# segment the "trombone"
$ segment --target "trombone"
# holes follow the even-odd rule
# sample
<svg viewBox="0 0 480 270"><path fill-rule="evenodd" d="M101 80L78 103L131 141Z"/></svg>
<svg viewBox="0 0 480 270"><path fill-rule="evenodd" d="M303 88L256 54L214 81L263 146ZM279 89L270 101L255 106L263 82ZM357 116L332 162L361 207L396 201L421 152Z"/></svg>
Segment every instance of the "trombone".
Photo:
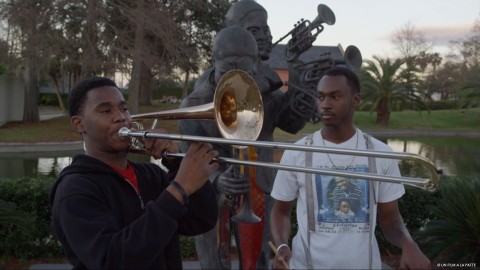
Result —
<svg viewBox="0 0 480 270"><path fill-rule="evenodd" d="M417 154L366 150L347 149L300 145L291 143L256 141L263 123L263 104L261 96L255 81L245 72L238 70L231 70L225 74L219 82L215 90L214 101L211 103L194 107L167 111L133 115L131 119L214 119L221 133L224 138L208 137L178 134L164 134L154 133L147 130L133 131L125 127L118 131L119 137L131 137L131 148L133 152L139 152L143 150L139 139L156 138L183 141L189 141L206 142L214 144L227 144L237 148L242 148L250 146L277 149L328 153L346 155L351 155L415 161L426 168L430 174L430 178L416 178L400 176L392 176L305 167L257 161L241 160L225 157L217 157L214 161L232 164L251 166L316 174L323 174L353 178L362 178L367 180L382 181L409 185L429 191L434 191L438 185L440 171L435 166L429 159ZM165 157L184 157L183 153L165 153Z"/></svg>
<svg viewBox="0 0 480 270"><path fill-rule="evenodd" d="M424 157L416 154L367 150L359 150L313 146L299 145L291 143L285 143L261 141L252 141L237 139L227 139L197 136L177 134L164 134L154 133L147 131L132 131L124 127L119 130L119 136L124 137L147 138L158 138L183 141L189 141L206 142L214 144L226 144L240 146L246 146L261 147L275 149L291 150L311 152L319 152L335 154L363 156L415 161L421 164L429 171L431 178L423 178L402 177L345 171L341 171L326 169L312 168L258 161L240 160L224 157L215 158L214 161L241 165L252 166L316 174L323 174L353 178L362 178L368 180L383 181L395 183L401 183L423 189L429 191L434 191L438 185L438 177L439 171L431 161ZM184 153L170 153L166 152L165 157L183 157Z"/></svg>

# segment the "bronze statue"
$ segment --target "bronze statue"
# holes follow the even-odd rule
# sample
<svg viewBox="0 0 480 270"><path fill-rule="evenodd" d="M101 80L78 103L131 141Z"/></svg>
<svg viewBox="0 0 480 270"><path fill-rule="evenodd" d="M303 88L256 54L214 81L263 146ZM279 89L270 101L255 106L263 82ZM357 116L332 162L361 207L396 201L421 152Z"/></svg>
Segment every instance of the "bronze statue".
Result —
<svg viewBox="0 0 480 270"><path fill-rule="evenodd" d="M323 5L318 6L319 16L311 23L307 21L301 23L290 32L291 38L284 57L288 64L289 76L288 92L282 91L283 82L275 71L264 62L269 59L273 45L268 21L268 12L254 0L240 0L232 5L226 15L226 25L241 27L251 33L256 43L256 57L252 58L253 62L235 59L235 57L244 59L247 51L239 45L239 36L232 40L224 39L225 29L219 33L214 42L214 66L201 75L195 85L194 92L182 103L182 107L194 106L212 101L214 89L220 75L229 69L242 69L250 73L255 80L261 92L264 105L264 122L258 141L274 141L273 133L276 128L294 134L303 129L307 121L311 120L315 114L314 98L309 92L308 86L317 83L304 81L312 68L312 64L299 61L299 56L311 47L317 36L323 29L322 23L331 24L335 23L335 16L329 8ZM270 249L268 242L271 238L269 221L273 200L270 196L276 170L267 168L255 168L254 186L249 187L248 179L232 177L230 168L223 166L212 179L217 188L221 215L219 219L220 229L218 242L216 231L196 237L197 254L203 269L227 269L231 267L228 249L230 238L222 230L229 230L229 217L225 207L232 207L232 202L223 195L239 195L255 188L261 190L261 199L252 202L254 208L259 210L262 218L261 226L248 227L241 223L233 224L236 230L236 244L240 254L240 269L268 269ZM180 123L181 133L217 137L221 136L212 120L210 123L200 120L190 121L186 120ZM274 153L272 149L256 148L256 157L258 161L270 162L274 161ZM223 146L220 156L232 156L231 148ZM253 238L254 245L243 246L246 238ZM219 51L229 52L220 55ZM227 60L220 59L228 55ZM261 236L255 238L253 234Z"/></svg>
<svg viewBox="0 0 480 270"><path fill-rule="evenodd" d="M257 56L257 49L256 42L251 33L238 26L230 26L221 30L215 37L213 43L213 66L205 71L195 83L194 91L183 100L179 107L183 108L206 104L213 101L217 84L223 75L231 70L238 69L253 75ZM233 214L233 200L224 195L237 196L247 192L249 187L248 179L232 174L233 166L228 166L221 164L219 170L210 177L210 179L217 191L217 200L219 208L219 221L216 228L204 234L195 237L197 252L202 269L231 269L230 252L230 219ZM180 120L179 123L180 133L208 137L222 137L215 121L211 120ZM219 152L219 156L232 157L232 147L224 144L214 145L215 149ZM187 144L183 142L181 148L186 148Z"/></svg>

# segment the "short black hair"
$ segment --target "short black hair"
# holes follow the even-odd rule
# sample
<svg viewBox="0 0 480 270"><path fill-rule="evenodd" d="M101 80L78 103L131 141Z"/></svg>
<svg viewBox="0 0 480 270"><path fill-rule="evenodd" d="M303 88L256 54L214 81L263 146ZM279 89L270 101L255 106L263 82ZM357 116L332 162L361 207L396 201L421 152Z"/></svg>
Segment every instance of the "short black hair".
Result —
<svg viewBox="0 0 480 270"><path fill-rule="evenodd" d="M355 93L360 94L360 90L361 90L359 78L355 72L348 68L340 66L336 66L324 72L323 76L344 76L347 78L347 82Z"/></svg>
<svg viewBox="0 0 480 270"><path fill-rule="evenodd" d="M88 91L92 90L92 89L101 87L106 86L112 86L118 88L114 81L108 78L102 77L93 77L80 81L71 91L68 97L68 107L70 116L74 116L79 114L82 110L85 102Z"/></svg>

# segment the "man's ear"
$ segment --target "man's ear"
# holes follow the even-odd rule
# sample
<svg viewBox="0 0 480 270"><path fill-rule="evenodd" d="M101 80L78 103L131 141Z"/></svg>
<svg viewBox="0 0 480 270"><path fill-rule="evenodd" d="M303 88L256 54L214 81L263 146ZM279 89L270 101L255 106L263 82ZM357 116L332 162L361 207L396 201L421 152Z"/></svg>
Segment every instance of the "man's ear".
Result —
<svg viewBox="0 0 480 270"><path fill-rule="evenodd" d="M354 106L357 110L360 105L361 103L361 95L359 94L355 94L354 99Z"/></svg>
<svg viewBox="0 0 480 270"><path fill-rule="evenodd" d="M74 131L79 133L83 133L84 131L83 118L80 116L76 115L71 117L71 125Z"/></svg>

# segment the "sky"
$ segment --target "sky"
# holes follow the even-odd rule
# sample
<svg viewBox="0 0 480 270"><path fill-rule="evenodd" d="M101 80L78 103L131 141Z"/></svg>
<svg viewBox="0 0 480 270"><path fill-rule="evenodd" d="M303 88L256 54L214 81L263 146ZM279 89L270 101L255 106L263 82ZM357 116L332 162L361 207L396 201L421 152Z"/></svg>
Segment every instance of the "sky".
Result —
<svg viewBox="0 0 480 270"><path fill-rule="evenodd" d="M324 31L318 35L314 45L325 46L334 46L341 44L343 49L352 44L360 49L363 59L371 59L374 54L380 57L395 57L397 53L391 40L394 33L404 28L408 23L417 30L423 33L425 38L433 45L432 51L437 52L443 55L449 51L448 47L450 40L458 40L467 38L476 20L480 19L480 0L377 0L325 0L321 1L305 0L257 0L268 12L268 22L275 42L292 30L295 24L301 19L312 21L317 17L317 5L322 4L326 5L334 12L336 19L335 25L324 25ZM286 44L290 36L279 43Z"/></svg>

